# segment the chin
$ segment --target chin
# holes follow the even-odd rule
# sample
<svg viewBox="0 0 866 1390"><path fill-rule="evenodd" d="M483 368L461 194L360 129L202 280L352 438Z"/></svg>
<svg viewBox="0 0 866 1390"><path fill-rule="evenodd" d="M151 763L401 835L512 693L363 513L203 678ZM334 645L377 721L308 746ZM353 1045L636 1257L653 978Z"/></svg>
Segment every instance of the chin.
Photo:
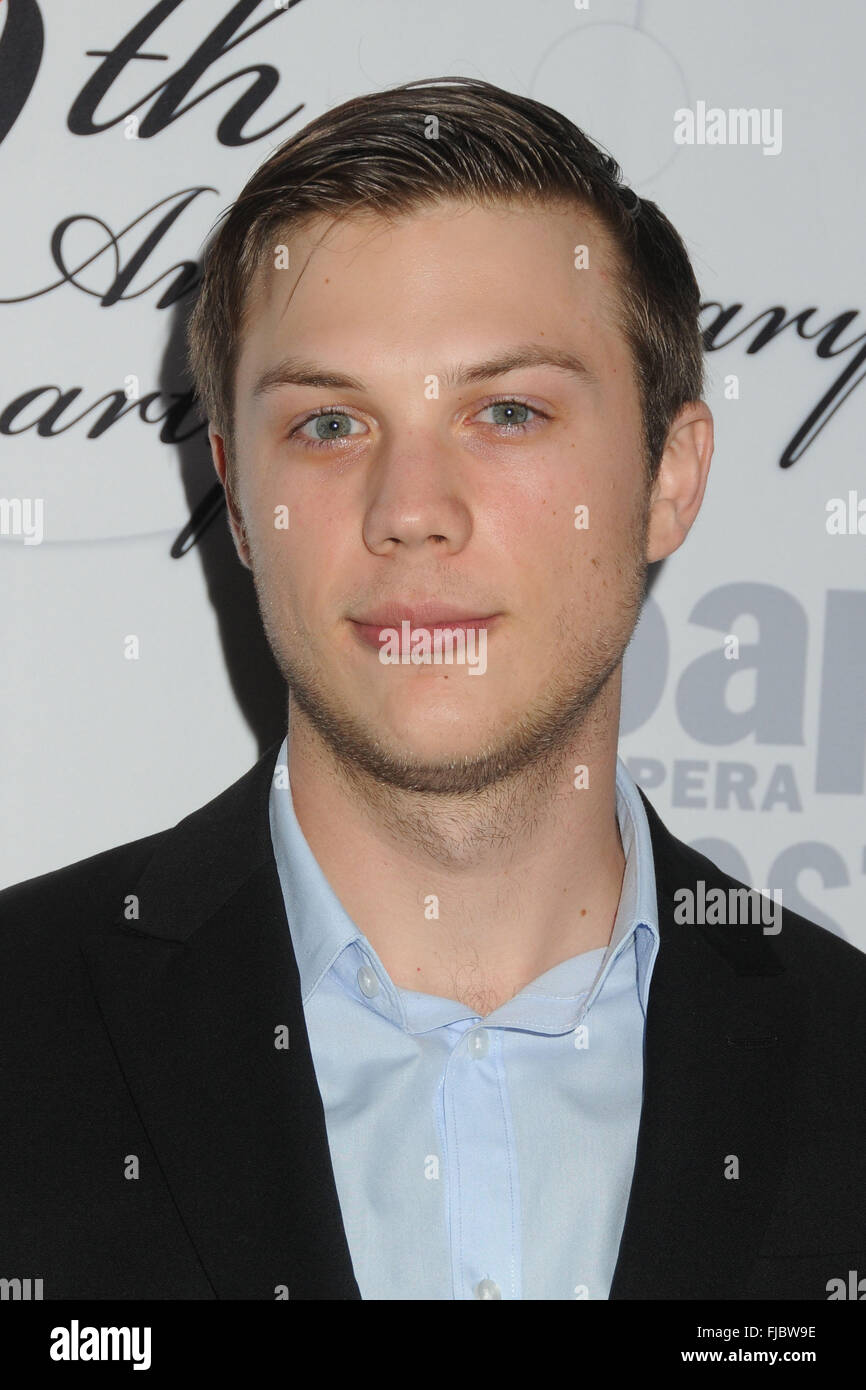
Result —
<svg viewBox="0 0 866 1390"><path fill-rule="evenodd" d="M489 688L471 692L465 689L465 675L444 682L408 684L401 689L389 690L378 706L382 727L413 741L420 739L425 742L441 737L449 742L469 742L473 733L496 727L497 721L491 707Z"/></svg>
<svg viewBox="0 0 866 1390"><path fill-rule="evenodd" d="M476 732L463 721L457 729L450 720L439 726L425 718L423 729L419 728L417 722L400 720L386 723L382 728L379 740L382 746L395 755L419 764L442 765L477 756L484 742L480 732Z"/></svg>

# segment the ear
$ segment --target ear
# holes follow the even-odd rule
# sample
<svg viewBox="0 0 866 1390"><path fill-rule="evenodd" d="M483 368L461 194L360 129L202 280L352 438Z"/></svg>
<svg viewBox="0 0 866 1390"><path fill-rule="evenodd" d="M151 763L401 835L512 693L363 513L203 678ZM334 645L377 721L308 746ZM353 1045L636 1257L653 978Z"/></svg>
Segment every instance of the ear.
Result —
<svg viewBox="0 0 866 1390"><path fill-rule="evenodd" d="M647 562L651 563L666 557L683 543L701 506L714 447L713 416L704 401L689 403L679 412L670 429L652 491L647 533Z"/></svg>
<svg viewBox="0 0 866 1390"><path fill-rule="evenodd" d="M236 550L241 563L247 568L251 569L249 548L242 516L228 479L228 460L224 438L210 424L208 430L208 437L215 469L225 492L229 523Z"/></svg>

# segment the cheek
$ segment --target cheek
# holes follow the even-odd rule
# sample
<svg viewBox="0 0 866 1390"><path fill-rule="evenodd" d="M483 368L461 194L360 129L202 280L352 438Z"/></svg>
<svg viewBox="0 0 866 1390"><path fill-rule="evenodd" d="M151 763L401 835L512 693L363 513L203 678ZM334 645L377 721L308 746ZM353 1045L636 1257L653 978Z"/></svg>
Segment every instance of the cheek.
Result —
<svg viewBox="0 0 866 1390"><path fill-rule="evenodd" d="M595 556L609 550L616 534L621 501L595 468L574 468L565 475L562 469L555 473L548 472L533 491L533 495L513 499L509 508L508 525L517 553L535 552L544 573L555 575L556 571L580 571L589 556Z"/></svg>
<svg viewBox="0 0 866 1390"><path fill-rule="evenodd" d="M291 485L286 471L282 469L273 449L260 447L253 439L244 456L244 467L240 500L247 532L252 544L269 567L284 569L291 561L291 551L304 540L305 532L302 520L305 509L300 506L302 500Z"/></svg>
<svg viewBox="0 0 866 1390"><path fill-rule="evenodd" d="M628 485L623 481L613 486L595 479L592 486L577 484L552 505L542 508L543 519L530 543L537 560L532 561L539 589L544 591L553 608L563 604L567 609L587 615L610 611L630 587L638 543L639 517Z"/></svg>
<svg viewBox="0 0 866 1390"><path fill-rule="evenodd" d="M335 615L343 612L356 586L354 581L358 566L358 550L352 555L350 520L332 507L323 507L321 501L283 491L287 497L260 498L253 541L258 583L273 608L280 608L293 623L314 632L328 627Z"/></svg>

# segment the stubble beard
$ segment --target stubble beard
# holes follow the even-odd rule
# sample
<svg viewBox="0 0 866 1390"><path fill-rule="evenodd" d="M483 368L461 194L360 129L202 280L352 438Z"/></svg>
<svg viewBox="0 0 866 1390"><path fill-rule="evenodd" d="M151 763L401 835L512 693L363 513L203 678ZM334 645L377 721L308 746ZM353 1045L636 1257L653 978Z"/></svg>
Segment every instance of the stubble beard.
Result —
<svg viewBox="0 0 866 1390"><path fill-rule="evenodd" d="M562 661L548 685L499 739L456 757L424 759L390 748L377 729L332 700L317 668L286 628L285 618L271 601L254 562L253 577L267 639L290 693L292 737L299 736L307 750L404 841L410 840L438 862L463 860L482 843L507 841L521 828L524 835L534 810L552 795L571 788L575 762L591 765L593 751L618 730L620 683L617 676L646 594L645 511L628 553L617 566L620 598L616 622L589 640L566 609L556 616Z"/></svg>

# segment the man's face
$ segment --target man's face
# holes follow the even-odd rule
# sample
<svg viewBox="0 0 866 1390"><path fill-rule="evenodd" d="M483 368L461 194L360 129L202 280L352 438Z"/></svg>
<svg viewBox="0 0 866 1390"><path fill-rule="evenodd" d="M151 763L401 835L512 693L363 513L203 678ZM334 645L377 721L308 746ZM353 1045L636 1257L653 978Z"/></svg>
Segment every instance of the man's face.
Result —
<svg viewBox="0 0 866 1390"><path fill-rule="evenodd" d="M620 661L638 615L645 577L646 481L639 403L629 348L610 318L615 271L600 229L579 208L482 208L442 203L389 224L374 217L315 221L287 239L288 269L275 249L257 284L236 377L236 493L266 633L296 704L342 763L404 788L444 792L477 790L544 757L564 755ZM486 620L486 669L473 674L469 664L381 662L376 624L398 628L404 610L413 630L455 614ZM585 372L544 362L481 374L477 366L528 350L580 360ZM290 356L296 370L355 384L275 384L256 393L260 378ZM575 247L588 245L590 268L575 268ZM424 622L410 617L423 604L433 609ZM480 669L484 639L476 632L475 660Z"/></svg>

